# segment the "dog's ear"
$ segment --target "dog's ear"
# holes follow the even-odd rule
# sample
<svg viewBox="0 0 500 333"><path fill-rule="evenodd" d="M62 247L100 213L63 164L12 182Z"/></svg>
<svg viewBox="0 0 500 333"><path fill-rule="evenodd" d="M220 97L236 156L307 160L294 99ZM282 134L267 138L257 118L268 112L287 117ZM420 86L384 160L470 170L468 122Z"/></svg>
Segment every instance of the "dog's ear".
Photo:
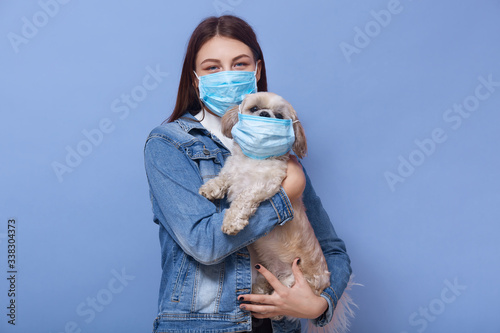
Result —
<svg viewBox="0 0 500 333"><path fill-rule="evenodd" d="M238 121L238 115L239 107L238 105L225 112L221 120L221 131L223 135L229 138L233 138L232 137L231 131L233 127Z"/></svg>
<svg viewBox="0 0 500 333"><path fill-rule="evenodd" d="M296 155L301 159L305 157L307 153L307 142L304 130L300 122L295 122L297 123L294 123L293 127L295 134L295 141L292 148Z"/></svg>
<svg viewBox="0 0 500 333"><path fill-rule="evenodd" d="M296 155L301 159L305 157L307 153L307 142L304 129L303 128L299 120L295 111L291 105L289 106L291 109L292 113L293 127L295 135L295 141L292 148Z"/></svg>

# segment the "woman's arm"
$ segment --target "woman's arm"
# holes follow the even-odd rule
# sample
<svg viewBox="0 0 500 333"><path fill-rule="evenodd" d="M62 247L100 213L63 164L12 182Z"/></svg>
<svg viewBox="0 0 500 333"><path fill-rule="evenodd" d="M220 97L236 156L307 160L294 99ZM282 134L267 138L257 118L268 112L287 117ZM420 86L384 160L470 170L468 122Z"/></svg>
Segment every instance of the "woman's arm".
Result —
<svg viewBox="0 0 500 333"><path fill-rule="evenodd" d="M302 166L297 160L296 155L290 155L287 165L287 175L283 181L282 186L291 202L293 202L301 197L305 188L306 184L306 179L304 171Z"/></svg>
<svg viewBox="0 0 500 333"><path fill-rule="evenodd" d="M155 217L185 252L200 262L207 265L220 262L227 256L241 248L245 247L272 230L277 225L282 224L294 218L291 204L283 188L269 200L262 202L254 215L249 221L250 225L235 235L227 235L220 231L225 211L220 206L200 195L197 191L203 182L197 166L183 151L165 137L153 137L147 141L144 152L145 156L145 165Z"/></svg>

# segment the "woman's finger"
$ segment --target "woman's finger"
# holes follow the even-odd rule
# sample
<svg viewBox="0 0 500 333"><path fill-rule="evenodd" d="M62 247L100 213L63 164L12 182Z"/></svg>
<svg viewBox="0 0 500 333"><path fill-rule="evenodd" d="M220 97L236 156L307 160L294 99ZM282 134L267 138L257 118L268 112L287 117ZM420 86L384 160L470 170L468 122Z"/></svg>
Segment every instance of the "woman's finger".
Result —
<svg viewBox="0 0 500 333"><path fill-rule="evenodd" d="M296 258L292 264L292 271L295 278L295 283L299 283L300 284L308 282L306 281L302 272L299 266L298 265L300 261L300 258Z"/></svg>
<svg viewBox="0 0 500 333"><path fill-rule="evenodd" d="M272 295L258 294L247 294L239 297L238 300L244 302L258 303L263 304L270 305L274 305L274 296Z"/></svg>
<svg viewBox="0 0 500 333"><path fill-rule="evenodd" d="M267 314L273 312L273 313L276 311L276 307L272 305L249 304L248 304L243 304L239 307L243 310L261 314Z"/></svg>

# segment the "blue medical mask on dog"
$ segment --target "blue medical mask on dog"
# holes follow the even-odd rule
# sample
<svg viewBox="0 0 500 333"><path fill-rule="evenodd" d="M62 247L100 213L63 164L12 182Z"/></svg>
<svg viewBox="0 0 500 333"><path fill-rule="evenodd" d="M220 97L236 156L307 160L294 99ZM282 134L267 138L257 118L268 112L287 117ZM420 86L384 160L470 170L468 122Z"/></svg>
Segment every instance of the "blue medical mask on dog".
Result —
<svg viewBox="0 0 500 333"><path fill-rule="evenodd" d="M231 133L235 141L242 150L245 155L251 158L258 159L265 159L271 157L281 156L289 152L292 148L295 138L293 127L293 123L291 119L281 119L257 116L249 115L238 113L238 117L239 121L232 128Z"/></svg>
<svg viewBox="0 0 500 333"><path fill-rule="evenodd" d="M222 71L198 77L195 71L195 74L199 81L198 85L200 98L209 109L216 114L221 117L231 108L241 103L246 95L257 92L257 88L256 71Z"/></svg>

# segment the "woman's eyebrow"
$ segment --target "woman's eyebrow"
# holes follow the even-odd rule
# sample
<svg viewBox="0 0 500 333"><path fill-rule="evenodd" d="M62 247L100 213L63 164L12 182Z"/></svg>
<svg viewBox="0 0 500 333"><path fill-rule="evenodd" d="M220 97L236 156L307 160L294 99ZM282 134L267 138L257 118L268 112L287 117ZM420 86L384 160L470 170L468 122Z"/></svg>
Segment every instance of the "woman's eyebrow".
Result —
<svg viewBox="0 0 500 333"><path fill-rule="evenodd" d="M202 65L207 62L212 62L220 64L222 62L218 59L216 59L208 58L204 60L199 64ZM237 56L231 60L234 62L242 58L252 58L246 54L242 54Z"/></svg>
<svg viewBox="0 0 500 333"><path fill-rule="evenodd" d="M206 62L211 62L220 63L220 60L216 59L211 59L209 58L204 60L199 64L201 65L205 63Z"/></svg>
<svg viewBox="0 0 500 333"><path fill-rule="evenodd" d="M242 55L239 55L234 58L233 57L233 62L245 57L247 58L251 58L251 57L245 54L240 54Z"/></svg>

